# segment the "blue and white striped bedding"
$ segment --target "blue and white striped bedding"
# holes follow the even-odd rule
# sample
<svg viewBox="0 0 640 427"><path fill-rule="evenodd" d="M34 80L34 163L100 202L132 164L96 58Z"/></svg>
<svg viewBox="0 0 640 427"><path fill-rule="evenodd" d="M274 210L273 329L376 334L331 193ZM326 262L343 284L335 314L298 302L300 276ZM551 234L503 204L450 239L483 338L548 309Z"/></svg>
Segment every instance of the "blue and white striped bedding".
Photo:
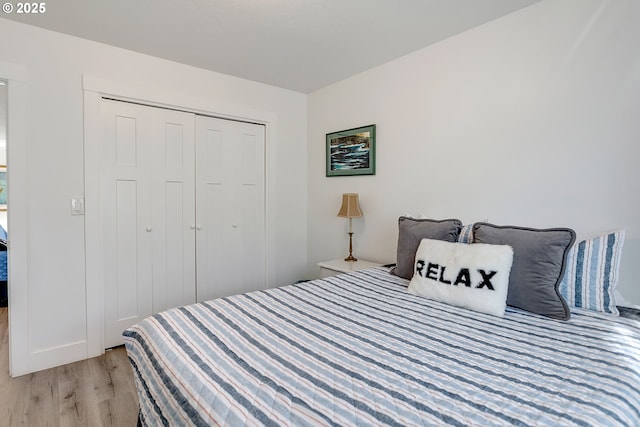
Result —
<svg viewBox="0 0 640 427"><path fill-rule="evenodd" d="M225 298L166 311L145 320L124 332L126 346L136 377L143 425L412 425L627 426L640 425L640 322L577 309L569 322L557 321L509 308L503 319L470 311L407 294L406 280L390 275L384 267L294 285Z"/></svg>

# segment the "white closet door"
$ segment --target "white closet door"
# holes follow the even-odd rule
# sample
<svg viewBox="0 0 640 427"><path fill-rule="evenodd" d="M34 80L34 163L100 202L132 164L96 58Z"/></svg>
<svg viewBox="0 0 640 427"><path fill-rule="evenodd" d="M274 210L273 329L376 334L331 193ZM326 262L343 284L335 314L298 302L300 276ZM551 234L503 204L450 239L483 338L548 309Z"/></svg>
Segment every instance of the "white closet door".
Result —
<svg viewBox="0 0 640 427"><path fill-rule="evenodd" d="M153 125L150 152L153 160L152 189L152 229L150 233L153 237L153 313L195 302L195 232L194 228L195 216L194 131L194 114L151 107Z"/></svg>
<svg viewBox="0 0 640 427"><path fill-rule="evenodd" d="M265 192L265 127L261 125L197 116L196 121L196 204L197 300L201 301L264 288L266 281Z"/></svg>
<svg viewBox="0 0 640 427"><path fill-rule="evenodd" d="M111 347L122 343L121 332L138 321L152 314L152 235L145 229L151 226L152 159L144 153L149 143L148 129L152 128L152 111L133 104L103 100L101 104L102 132L101 204L103 208L103 248L105 347Z"/></svg>
<svg viewBox="0 0 640 427"><path fill-rule="evenodd" d="M185 113L103 99L101 106L103 128L102 137L101 200L103 208L103 259L105 310L104 315L106 348L122 344L122 331L146 317L168 308L195 302L194 159L194 114Z"/></svg>

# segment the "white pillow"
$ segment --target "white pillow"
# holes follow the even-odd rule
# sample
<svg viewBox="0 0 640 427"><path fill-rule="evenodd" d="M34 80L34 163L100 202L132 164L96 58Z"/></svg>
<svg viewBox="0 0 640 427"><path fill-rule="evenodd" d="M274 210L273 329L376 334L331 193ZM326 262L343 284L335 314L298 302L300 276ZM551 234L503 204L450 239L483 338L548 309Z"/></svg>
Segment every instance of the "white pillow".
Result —
<svg viewBox="0 0 640 427"><path fill-rule="evenodd" d="M502 317L505 311L510 272L513 260L513 249L507 245L453 243L439 240L423 239L416 253L413 277L408 288L410 293L476 311Z"/></svg>

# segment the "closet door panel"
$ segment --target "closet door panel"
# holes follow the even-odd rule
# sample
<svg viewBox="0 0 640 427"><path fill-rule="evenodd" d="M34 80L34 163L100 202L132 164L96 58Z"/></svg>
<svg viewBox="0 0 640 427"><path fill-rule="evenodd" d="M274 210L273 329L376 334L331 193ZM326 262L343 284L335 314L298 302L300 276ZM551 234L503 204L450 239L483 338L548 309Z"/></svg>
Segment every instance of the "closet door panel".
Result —
<svg viewBox="0 0 640 427"><path fill-rule="evenodd" d="M265 246L264 173L264 126L198 116L196 122L196 217L200 228L196 233L198 301L220 297L263 288L265 281Z"/></svg>
<svg viewBox="0 0 640 427"><path fill-rule="evenodd" d="M196 234L197 268L197 301L203 301L232 294L224 291L231 285L225 280L232 268L226 262L226 254L230 249L228 232L223 225L229 221L228 207L229 189L231 182L230 175L233 169L232 164L229 159L228 129L222 125L218 120L206 117L196 116L196 216L197 230Z"/></svg>
<svg viewBox="0 0 640 427"><path fill-rule="evenodd" d="M240 263L244 259L251 260L250 268L240 266L241 279L237 285L238 292L246 292L263 288L266 275L265 241L265 201L264 172L264 157L265 141L264 126L242 123L239 144L239 162L237 188L239 205L236 212L235 229L238 234L237 239L239 243Z"/></svg>
<svg viewBox="0 0 640 427"><path fill-rule="evenodd" d="M153 171L152 175L153 187L152 193L153 207L152 213L153 255L153 309L154 313L167 309L195 302L195 219L194 128L194 114L156 108L152 108L154 127L152 131L153 139L149 148L153 161Z"/></svg>
<svg viewBox="0 0 640 427"><path fill-rule="evenodd" d="M104 244L103 259L105 310L105 347L111 347L122 343L122 330L152 314L152 239L141 225L151 222L151 160L141 155L147 142L144 130L151 124L151 117L148 111L141 111L137 106L105 100L101 106L102 126L101 148L102 154L101 204L103 208L103 240Z"/></svg>

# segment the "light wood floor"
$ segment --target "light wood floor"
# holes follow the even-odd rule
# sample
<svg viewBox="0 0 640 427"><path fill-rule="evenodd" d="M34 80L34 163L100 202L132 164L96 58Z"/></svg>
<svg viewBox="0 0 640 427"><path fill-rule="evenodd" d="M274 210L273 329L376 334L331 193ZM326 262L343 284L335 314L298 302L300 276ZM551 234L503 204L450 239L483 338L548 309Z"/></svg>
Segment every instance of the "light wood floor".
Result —
<svg viewBox="0 0 640 427"><path fill-rule="evenodd" d="M9 311L5 308L0 308L0 426L26 426L30 427L49 426L97 426L135 427L137 420L138 403L132 371L123 346L108 351L102 356L42 371L16 378L9 378L8 367L9 354L8 349L7 317Z"/></svg>

